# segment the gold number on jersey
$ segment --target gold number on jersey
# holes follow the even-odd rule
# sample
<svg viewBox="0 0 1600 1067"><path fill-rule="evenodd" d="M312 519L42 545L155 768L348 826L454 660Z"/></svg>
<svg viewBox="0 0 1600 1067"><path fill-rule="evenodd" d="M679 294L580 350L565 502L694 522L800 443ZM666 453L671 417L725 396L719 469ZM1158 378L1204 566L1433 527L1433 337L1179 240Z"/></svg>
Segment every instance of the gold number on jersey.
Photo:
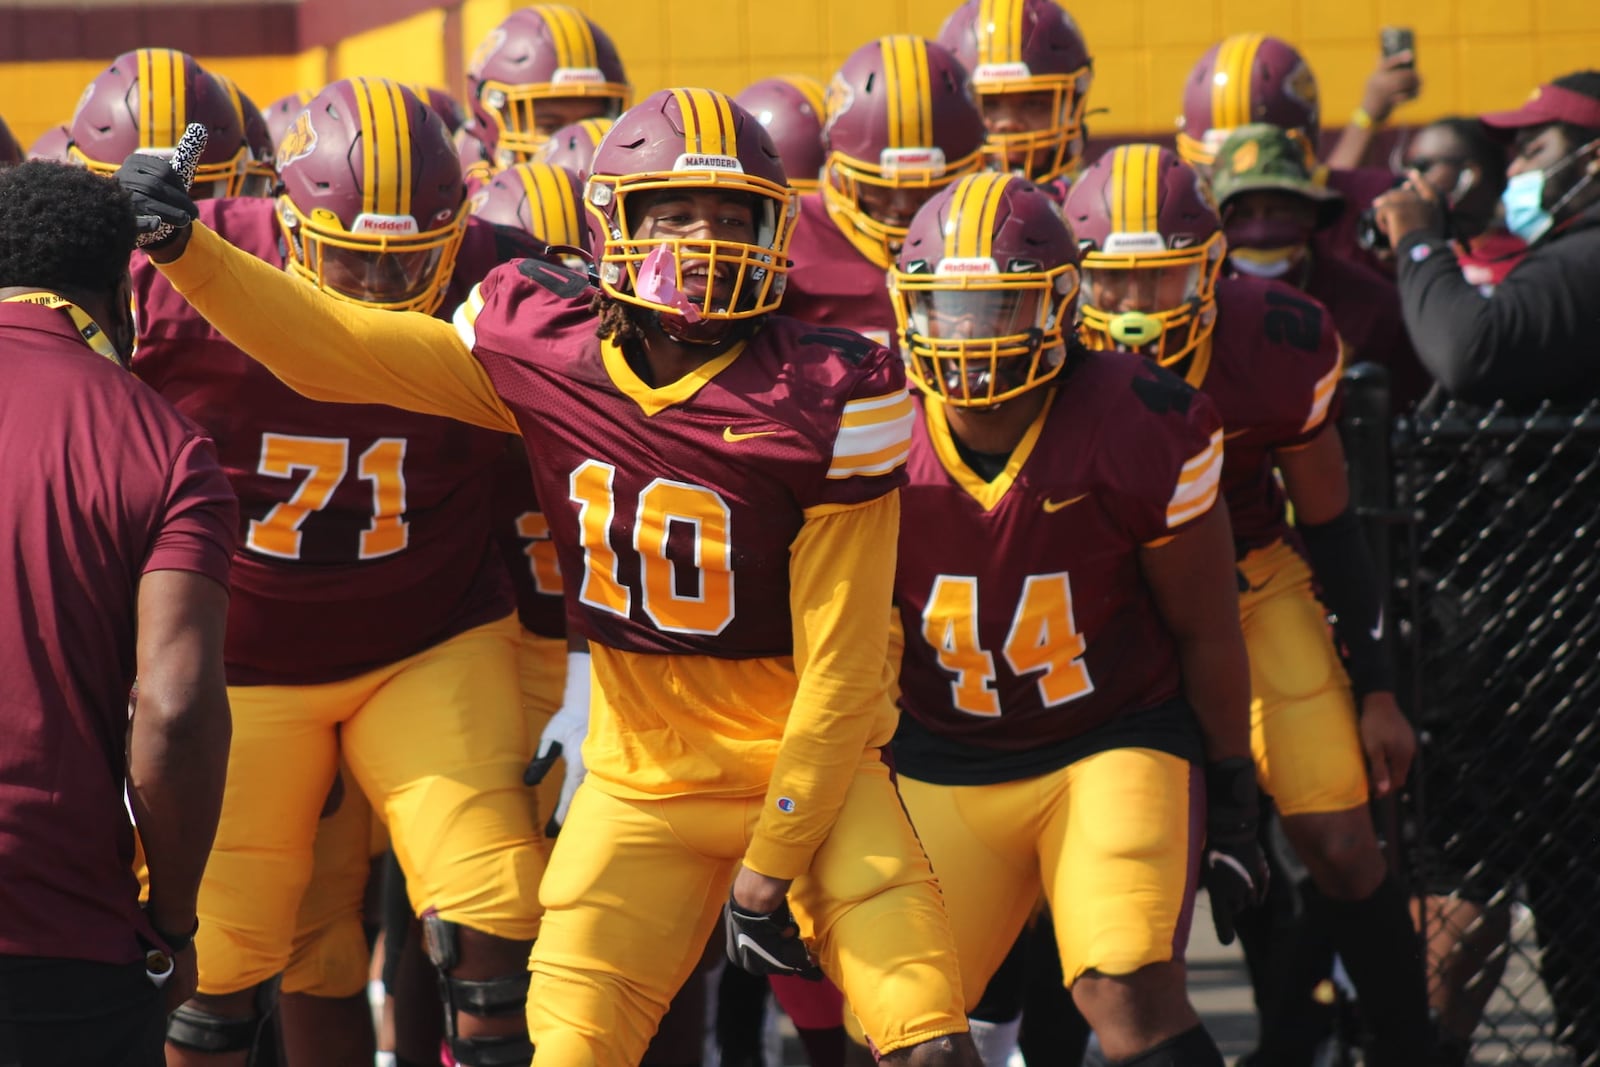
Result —
<svg viewBox="0 0 1600 1067"><path fill-rule="evenodd" d="M406 444L404 438L379 438L359 457L358 472L361 479L371 482L373 495L373 515L369 528L361 532L359 558L365 560L380 558L402 551L408 546L409 526L402 517L405 510L406 488L403 472Z"/></svg>
<svg viewBox="0 0 1600 1067"><path fill-rule="evenodd" d="M1007 664L1018 677L1040 671L1044 672L1037 682L1042 703L1047 707L1059 705L1091 693L1094 687L1082 658L1087 648L1086 640L1076 629L1069 576L1066 572L1027 577L1004 649Z"/></svg>
<svg viewBox="0 0 1600 1067"><path fill-rule="evenodd" d="M730 542L731 510L719 494L704 487L657 478L639 494L633 526L632 548L638 556L643 609L659 630L693 634L719 634L734 617L734 605ZM614 490L614 466L590 459L574 470L569 480L569 498L579 506L578 523L586 561L579 598L582 603L624 617L630 614L633 592L620 581L618 556L609 539L617 511ZM677 565L668 553L669 535L674 524L691 531L695 570L692 594L679 591Z"/></svg>
<svg viewBox="0 0 1600 1067"><path fill-rule="evenodd" d="M350 439L263 433L258 474L291 479L298 471L306 474L287 501L275 505L263 518L249 522L245 547L258 553L288 560L299 560L302 547L301 527L310 515L326 507L349 468ZM402 438L378 438L358 459L358 477L373 483L373 515L369 527L360 534L359 558L366 561L402 551L408 544L409 524L404 521L406 489L402 468L407 444Z"/></svg>
<svg viewBox="0 0 1600 1067"><path fill-rule="evenodd" d="M1042 703L1050 708L1090 694L1095 689L1082 659L1087 645L1075 624L1069 575L1062 572L1027 577L1002 651L1008 666L1018 677L1043 671L1037 682ZM923 636L945 670L955 675L951 685L953 707L967 714L990 717L1001 714L999 696L993 687L996 674L993 654L982 648L978 630L978 582L974 576L937 575L923 613Z"/></svg>
<svg viewBox="0 0 1600 1067"><path fill-rule="evenodd" d="M524 548L536 592L543 595L560 596L564 589L559 568L558 554L550 537L549 522L541 512L529 511L519 515L515 523L518 537L529 542Z"/></svg>
<svg viewBox="0 0 1600 1067"><path fill-rule="evenodd" d="M923 637L934 650L941 666L956 676L951 683L952 701L957 709L968 714L991 717L1001 714L998 695L993 686L996 674L993 655L981 648L977 629L978 609L977 581L975 577L940 575L935 580L923 614Z"/></svg>

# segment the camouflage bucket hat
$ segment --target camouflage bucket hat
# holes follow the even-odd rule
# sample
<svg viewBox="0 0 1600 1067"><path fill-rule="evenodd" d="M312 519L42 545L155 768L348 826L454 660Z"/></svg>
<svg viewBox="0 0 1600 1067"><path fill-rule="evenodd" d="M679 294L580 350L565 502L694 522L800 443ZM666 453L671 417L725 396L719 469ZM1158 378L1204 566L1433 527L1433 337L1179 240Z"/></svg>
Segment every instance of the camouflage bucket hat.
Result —
<svg viewBox="0 0 1600 1067"><path fill-rule="evenodd" d="M1280 191L1299 195L1318 204L1318 227L1328 226L1337 219L1343 210L1343 196L1327 187L1310 170L1305 145L1279 126L1258 123L1237 126L1218 149L1212 172L1212 188L1219 207L1225 210L1229 200L1241 194L1257 191Z"/></svg>

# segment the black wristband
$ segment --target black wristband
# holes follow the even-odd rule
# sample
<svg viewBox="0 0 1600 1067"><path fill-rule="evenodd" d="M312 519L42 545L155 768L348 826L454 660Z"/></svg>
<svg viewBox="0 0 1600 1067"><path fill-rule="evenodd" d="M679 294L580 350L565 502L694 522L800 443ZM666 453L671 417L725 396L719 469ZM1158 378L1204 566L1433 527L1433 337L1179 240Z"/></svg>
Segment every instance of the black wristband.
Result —
<svg viewBox="0 0 1600 1067"><path fill-rule="evenodd" d="M1357 702L1370 692L1393 692L1396 685L1396 672L1383 605L1384 597L1360 522L1349 508L1327 523L1297 527L1318 584L1322 603L1335 617L1335 629L1343 648L1345 664Z"/></svg>
<svg viewBox="0 0 1600 1067"><path fill-rule="evenodd" d="M176 935L163 930L157 925L146 909L146 915L157 938L167 946L171 954L176 955L181 953L192 944L200 926L200 922L197 915L194 925L186 934Z"/></svg>

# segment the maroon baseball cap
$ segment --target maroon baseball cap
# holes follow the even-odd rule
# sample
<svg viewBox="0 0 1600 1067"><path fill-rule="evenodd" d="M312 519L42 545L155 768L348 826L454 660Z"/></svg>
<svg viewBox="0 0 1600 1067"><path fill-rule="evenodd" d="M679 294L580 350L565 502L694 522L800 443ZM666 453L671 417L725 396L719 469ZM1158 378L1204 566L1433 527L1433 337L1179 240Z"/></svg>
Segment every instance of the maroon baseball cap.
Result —
<svg viewBox="0 0 1600 1067"><path fill-rule="evenodd" d="M1480 117L1485 126L1498 130L1510 131L1553 123L1563 123L1586 128L1600 128L1600 72L1587 71L1567 75L1538 87L1521 107L1511 110L1486 114Z"/></svg>

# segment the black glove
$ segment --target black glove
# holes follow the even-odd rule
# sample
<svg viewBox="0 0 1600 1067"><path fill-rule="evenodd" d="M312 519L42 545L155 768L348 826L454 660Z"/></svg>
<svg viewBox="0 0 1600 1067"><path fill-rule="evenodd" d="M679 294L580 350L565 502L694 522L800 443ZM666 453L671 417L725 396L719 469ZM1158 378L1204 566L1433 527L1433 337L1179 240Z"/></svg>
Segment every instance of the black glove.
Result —
<svg viewBox="0 0 1600 1067"><path fill-rule="evenodd" d="M1235 940L1234 916L1263 902L1268 886L1268 868L1258 839L1260 802L1253 760L1234 757L1206 767L1207 806L1207 837L1203 858L1202 881L1209 894L1216 933L1223 946Z"/></svg>
<svg viewBox="0 0 1600 1067"><path fill-rule="evenodd" d="M786 902L773 912L763 914L747 912L734 903L731 898L725 906L726 953L730 961L751 974L797 976L812 981L821 981L824 976L813 960L799 934L799 929Z"/></svg>
<svg viewBox="0 0 1600 1067"><path fill-rule="evenodd" d="M132 200L136 218L140 247L158 247L172 240L176 231L186 228L198 216L198 209L188 193L184 179L165 158L145 153L134 152L116 172L115 179Z"/></svg>

